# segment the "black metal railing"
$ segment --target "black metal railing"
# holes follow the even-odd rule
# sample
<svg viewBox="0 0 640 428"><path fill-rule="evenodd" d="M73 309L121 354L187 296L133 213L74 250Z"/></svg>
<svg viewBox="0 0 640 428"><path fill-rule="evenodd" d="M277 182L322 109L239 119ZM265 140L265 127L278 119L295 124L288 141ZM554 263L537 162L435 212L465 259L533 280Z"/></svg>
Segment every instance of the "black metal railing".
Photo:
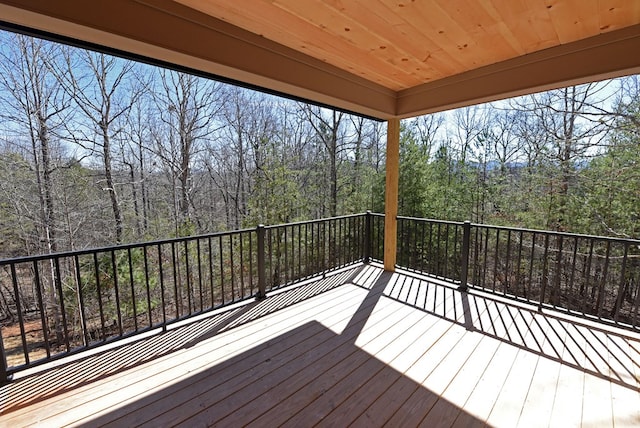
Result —
<svg viewBox="0 0 640 428"><path fill-rule="evenodd" d="M365 250L366 229L368 216L364 214L358 214L327 219L309 221L265 227L265 267L267 290L278 288L324 273L363 261L366 257Z"/></svg>
<svg viewBox="0 0 640 428"><path fill-rule="evenodd" d="M463 223L435 220L431 220L407 217L398 217L398 234L397 265L416 272L427 273L432 276L456 282L460 282L461 274L461 258L463 230Z"/></svg>
<svg viewBox="0 0 640 428"><path fill-rule="evenodd" d="M469 283L476 287L537 304L542 307L546 306L613 323L639 328L638 311L640 296L640 241L636 240L481 225L471 225L469 251Z"/></svg>
<svg viewBox="0 0 640 428"><path fill-rule="evenodd" d="M537 305L541 308L548 307L628 328L639 330L640 280L640 240L635 240L513 228L458 222L398 217L398 242L397 265L408 270L440 278L460 285L463 289L469 287L480 289Z"/></svg>
<svg viewBox="0 0 640 428"><path fill-rule="evenodd" d="M156 328L166 329L171 323L250 298L264 298L270 290L362 261L365 257L368 215L356 215L274 226L261 226L251 229L96 249L4 260L0 260L0 294L4 311L0 341L0 379L5 380L14 372L64 356Z"/></svg>
<svg viewBox="0 0 640 428"><path fill-rule="evenodd" d="M383 262L385 215L367 213L362 214L198 236L39 256L0 260L0 307L3 311L0 341L0 382L5 381L15 372L47 361L153 329L164 329L172 323L250 298L265 298L269 291L360 262ZM474 288L535 304L542 308L552 308L640 331L640 241L554 232L405 217L398 217L397 266L457 284L463 289Z"/></svg>
<svg viewBox="0 0 640 428"><path fill-rule="evenodd" d="M384 236L385 218L384 214L379 214L367 212L368 226L367 230L369 231L368 236L370 240L367 243L367 261L373 261L383 263L384 261Z"/></svg>

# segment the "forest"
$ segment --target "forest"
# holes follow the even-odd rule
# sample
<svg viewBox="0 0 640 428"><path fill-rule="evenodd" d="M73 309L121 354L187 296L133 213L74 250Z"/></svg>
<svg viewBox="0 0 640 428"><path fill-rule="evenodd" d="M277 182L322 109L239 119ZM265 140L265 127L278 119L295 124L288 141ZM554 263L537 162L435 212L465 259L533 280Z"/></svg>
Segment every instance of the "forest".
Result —
<svg viewBox="0 0 640 428"><path fill-rule="evenodd" d="M385 123L246 89L180 71L171 70L2 31L0 43L0 257L7 258L222 231L354 213L384 211ZM640 81L636 75L623 78L565 88L401 121L400 215L640 239Z"/></svg>

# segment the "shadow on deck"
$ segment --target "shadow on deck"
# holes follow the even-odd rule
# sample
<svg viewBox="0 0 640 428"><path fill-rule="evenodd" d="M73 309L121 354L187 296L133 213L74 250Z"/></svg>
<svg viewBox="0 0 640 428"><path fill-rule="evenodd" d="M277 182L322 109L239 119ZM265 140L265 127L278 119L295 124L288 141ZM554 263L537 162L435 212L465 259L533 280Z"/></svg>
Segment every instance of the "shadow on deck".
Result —
<svg viewBox="0 0 640 428"><path fill-rule="evenodd" d="M328 425L345 425L352 422L362 426L427 424L433 426L481 426L486 422L444 397L441 390L434 390L386 362L402 357L413 344L402 333L416 326L407 321L411 315L384 318L376 327L379 336L399 327L403 330L383 345L393 356L381 360L362 340L362 333L384 297L411 309L422 319L436 317L445 322L441 335L445 337L451 326L462 326L468 335L477 333L531 354L616 384L636 393L640 391L636 374L640 366L640 342L622 333L547 313L475 291L461 292L446 283L412 275L383 273L380 268L364 265L272 295L267 299L248 303L131 343L26 376L1 389L2 417L12 418L12 412L28 415L30 406L61 395L79 394L86 388L120 374L124 374L153 361L180 355L226 332L233 342L235 329L250 325L260 330L260 319L334 290L345 284L355 285L365 292L356 309L343 313L344 326L339 333L314 319L287 328L229 358L194 371L176 374L177 381L143 391L134 398L114 402L112 406L82 413L75 419L60 419L95 425L111 424L123 426L145 423L166 426L183 423L190 426L212 424L239 426L244 424L306 426L319 422ZM433 360L420 378L425 380L440 362ZM415 359L423 358L441 337L437 336L434 343L420 350ZM462 364L473 364L473 347Z"/></svg>
<svg viewBox="0 0 640 428"><path fill-rule="evenodd" d="M628 388L640 391L640 385L636 370L640 369L640 342L625 331L605 326L600 327L596 323L568 317L562 313L549 310L541 311L535 307L473 290L462 292L453 286L440 282L436 283L410 274L397 277L386 297L411 306L464 327L469 331L474 331L551 360L585 372ZM427 287L427 293L415 293L413 287ZM427 300L431 292L437 297ZM418 301L418 295L424 295L424 300Z"/></svg>
<svg viewBox="0 0 640 428"><path fill-rule="evenodd" d="M439 423L446 417L453 421L463 410L364 351L355 343L392 276L384 272L373 284L368 293L340 335L316 321L307 323L246 352L119 409L91 421L99 425L129 426L148 423L170 426L177 424L192 426L212 425L229 426L312 426L319 422L329 426L354 423L364 426L377 426L381 421L406 426L416 425L429 416ZM479 427L485 423L465 413L465 419L473 420ZM433 411L437 402L437 412Z"/></svg>

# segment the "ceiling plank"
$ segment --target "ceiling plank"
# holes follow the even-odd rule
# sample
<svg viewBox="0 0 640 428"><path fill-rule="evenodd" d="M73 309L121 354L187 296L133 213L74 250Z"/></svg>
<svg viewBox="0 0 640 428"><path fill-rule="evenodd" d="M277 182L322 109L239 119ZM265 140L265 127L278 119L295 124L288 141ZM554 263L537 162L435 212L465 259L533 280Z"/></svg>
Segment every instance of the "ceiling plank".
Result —
<svg viewBox="0 0 640 428"><path fill-rule="evenodd" d="M68 0L58 0L53 2L34 0L1 0L0 15L5 21L116 49L202 71L285 95L289 95L382 119L393 116L395 107L394 91L321 61L169 0L153 0L151 5L129 0L110 0L106 2L91 2Z"/></svg>
<svg viewBox="0 0 640 428"><path fill-rule="evenodd" d="M491 0L481 0L484 7L492 9L492 13L499 15L505 24L524 49L525 53L529 53L561 44L550 17L545 2L541 0L512 0L501 4L500 8L496 7L495 1Z"/></svg>
<svg viewBox="0 0 640 428"><path fill-rule="evenodd" d="M456 73L463 65L452 56L446 53L441 49L434 50L435 43L420 30L413 27L407 22L391 12L387 5L381 2L365 0L353 0L346 2L339 0L325 0L325 2L355 20L360 20L369 31L375 30L387 43L396 46L402 54L401 63L405 57L416 61L411 65L415 67L414 71L422 74L423 83ZM425 75L423 70L428 69L432 76Z"/></svg>
<svg viewBox="0 0 640 428"><path fill-rule="evenodd" d="M378 31L372 31L367 22L360 17L354 19L341 11L322 1L314 0L309 0L302 2L298 0L274 0L273 4L294 15L300 19L309 23L308 28L319 28L323 33L322 38L330 37L333 43L322 43L325 48L335 45L344 45L345 51L349 50L353 52L360 51L365 57L364 64L376 61L384 64L391 69L391 77L401 83L390 89L398 90L408 86L413 86L424 82L421 78L412 71L416 62L415 58L404 53L401 45L393 44L379 35ZM402 61L403 57L408 61Z"/></svg>
<svg viewBox="0 0 640 428"><path fill-rule="evenodd" d="M371 56L368 52L361 50L346 50L343 43L326 43L327 34L317 26L312 25L295 15L279 7L274 7L273 3L262 0L253 1L251 9L246 7L241 3L224 0L175 0L177 2L206 14L211 15L261 36L298 51L308 54L322 61L332 64L338 64L344 69L392 89L398 85L398 79L394 79L393 75L399 71L394 66Z"/></svg>
<svg viewBox="0 0 640 428"><path fill-rule="evenodd" d="M582 0L579 8L574 3L566 0L557 0L550 3L547 8L555 29L562 44L569 43L594 34L599 34L601 31L598 25L598 0Z"/></svg>
<svg viewBox="0 0 640 428"><path fill-rule="evenodd" d="M405 117L547 89L640 71L638 36L640 25L640 1L616 0L252 0L251 5L233 0L116 0L93 2L82 0L0 0L0 19L20 25L74 39L107 47L249 86L382 119Z"/></svg>
<svg viewBox="0 0 640 428"><path fill-rule="evenodd" d="M506 98L576 84L640 73L640 58L635 53L640 51L640 24L541 51L484 67L417 87L402 91L398 95L396 115L400 117L408 117Z"/></svg>

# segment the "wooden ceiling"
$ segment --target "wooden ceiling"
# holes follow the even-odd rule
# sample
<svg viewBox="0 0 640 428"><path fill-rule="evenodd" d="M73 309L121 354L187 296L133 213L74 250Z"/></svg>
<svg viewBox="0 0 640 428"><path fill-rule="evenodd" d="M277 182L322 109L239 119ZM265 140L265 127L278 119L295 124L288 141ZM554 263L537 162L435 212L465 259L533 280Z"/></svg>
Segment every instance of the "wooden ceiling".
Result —
<svg viewBox="0 0 640 428"><path fill-rule="evenodd" d="M640 1L559 0L475 0L469 1L435 0L259 0L248 2L233 0L175 0L178 2L353 73L395 91L399 91L547 48L572 42L632 25L640 22Z"/></svg>
<svg viewBox="0 0 640 428"><path fill-rule="evenodd" d="M0 16L7 22L109 47L199 70L285 94L380 118L405 117L576 83L640 72L640 0L225 0L115 0L95 2L80 0L0 0Z"/></svg>

